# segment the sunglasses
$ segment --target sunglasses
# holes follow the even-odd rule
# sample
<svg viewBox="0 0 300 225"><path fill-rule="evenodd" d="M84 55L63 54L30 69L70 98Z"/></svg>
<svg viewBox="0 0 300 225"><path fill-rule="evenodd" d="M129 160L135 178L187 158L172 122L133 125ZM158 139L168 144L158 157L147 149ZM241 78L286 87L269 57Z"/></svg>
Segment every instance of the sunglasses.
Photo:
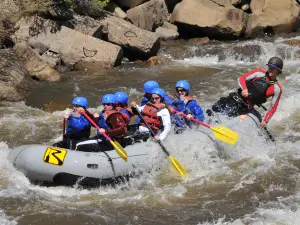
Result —
<svg viewBox="0 0 300 225"><path fill-rule="evenodd" d="M152 97L152 100L156 100L160 99L160 97Z"/></svg>
<svg viewBox="0 0 300 225"><path fill-rule="evenodd" d="M103 103L103 106L107 106L105 105L109 106L113 106L113 104L111 103Z"/></svg>
<svg viewBox="0 0 300 225"><path fill-rule="evenodd" d="M179 92L185 92L187 91L183 88L176 88L176 91Z"/></svg>

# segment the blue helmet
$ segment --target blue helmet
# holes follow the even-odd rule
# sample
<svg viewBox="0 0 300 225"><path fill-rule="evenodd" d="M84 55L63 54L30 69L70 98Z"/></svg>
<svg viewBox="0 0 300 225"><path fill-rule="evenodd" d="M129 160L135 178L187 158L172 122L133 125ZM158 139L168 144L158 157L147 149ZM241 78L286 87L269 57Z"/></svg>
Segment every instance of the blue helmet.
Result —
<svg viewBox="0 0 300 225"><path fill-rule="evenodd" d="M88 106L88 100L84 97L75 97L72 102L73 105L79 105L79 106L87 108Z"/></svg>
<svg viewBox="0 0 300 225"><path fill-rule="evenodd" d="M151 93L152 94L156 94L160 96L164 99L166 95L166 93L163 89L159 88L154 88Z"/></svg>
<svg viewBox="0 0 300 225"><path fill-rule="evenodd" d="M188 81L184 80L181 80L176 83L176 88L185 88L183 89L187 90L187 92L190 92L190 85Z"/></svg>
<svg viewBox="0 0 300 225"><path fill-rule="evenodd" d="M129 98L127 94L123 92L119 92L115 93L115 94L117 98L116 101L124 105L126 105L128 101Z"/></svg>
<svg viewBox="0 0 300 225"><path fill-rule="evenodd" d="M102 104L107 104L111 103L112 104L116 104L117 98L118 97L114 94L107 94L103 96L102 99Z"/></svg>
<svg viewBox="0 0 300 225"><path fill-rule="evenodd" d="M147 81L144 85L144 92L147 93L151 93L154 88L158 88L159 86L159 85L156 81L150 80L151 81Z"/></svg>

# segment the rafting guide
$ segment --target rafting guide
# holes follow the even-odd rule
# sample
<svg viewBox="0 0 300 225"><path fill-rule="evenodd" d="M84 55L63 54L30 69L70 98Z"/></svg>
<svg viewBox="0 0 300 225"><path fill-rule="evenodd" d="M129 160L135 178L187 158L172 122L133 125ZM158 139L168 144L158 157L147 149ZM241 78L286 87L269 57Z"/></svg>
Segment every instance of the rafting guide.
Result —
<svg viewBox="0 0 300 225"><path fill-rule="evenodd" d="M283 65L283 61L278 57L271 57L266 65L267 67L267 71L261 68L255 69L251 71L244 74L238 79L240 88L235 92L230 93L228 97L223 97L217 102L211 107L213 108L207 110L207 114L212 117L213 112L220 113L224 114L230 117L234 117L252 112L259 118L261 127L265 128L267 124L276 111L279 103L282 92L282 88L277 79L278 75L282 74ZM268 98L272 98L271 103L270 109L266 113L263 119L258 112L253 108L255 105L260 107L266 102Z"/></svg>

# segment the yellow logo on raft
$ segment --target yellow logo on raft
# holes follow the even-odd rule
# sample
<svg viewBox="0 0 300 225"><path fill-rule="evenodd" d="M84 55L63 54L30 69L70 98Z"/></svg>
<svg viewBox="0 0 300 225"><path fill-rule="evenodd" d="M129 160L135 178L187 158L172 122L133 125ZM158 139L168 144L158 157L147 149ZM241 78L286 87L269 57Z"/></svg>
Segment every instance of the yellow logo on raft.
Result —
<svg viewBox="0 0 300 225"><path fill-rule="evenodd" d="M62 149L52 147L48 147L46 150L43 158L44 162L51 164L60 166L63 165L64 160L67 153L67 151Z"/></svg>

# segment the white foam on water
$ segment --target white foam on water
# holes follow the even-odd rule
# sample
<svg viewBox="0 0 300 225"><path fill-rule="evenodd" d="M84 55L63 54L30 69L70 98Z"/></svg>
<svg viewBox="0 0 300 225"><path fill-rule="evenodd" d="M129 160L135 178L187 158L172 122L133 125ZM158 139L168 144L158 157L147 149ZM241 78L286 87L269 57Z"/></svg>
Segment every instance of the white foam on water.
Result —
<svg viewBox="0 0 300 225"><path fill-rule="evenodd" d="M16 225L18 224L17 219L12 219L11 221L10 217L7 216L1 208L0 209L0 224L3 225Z"/></svg>

